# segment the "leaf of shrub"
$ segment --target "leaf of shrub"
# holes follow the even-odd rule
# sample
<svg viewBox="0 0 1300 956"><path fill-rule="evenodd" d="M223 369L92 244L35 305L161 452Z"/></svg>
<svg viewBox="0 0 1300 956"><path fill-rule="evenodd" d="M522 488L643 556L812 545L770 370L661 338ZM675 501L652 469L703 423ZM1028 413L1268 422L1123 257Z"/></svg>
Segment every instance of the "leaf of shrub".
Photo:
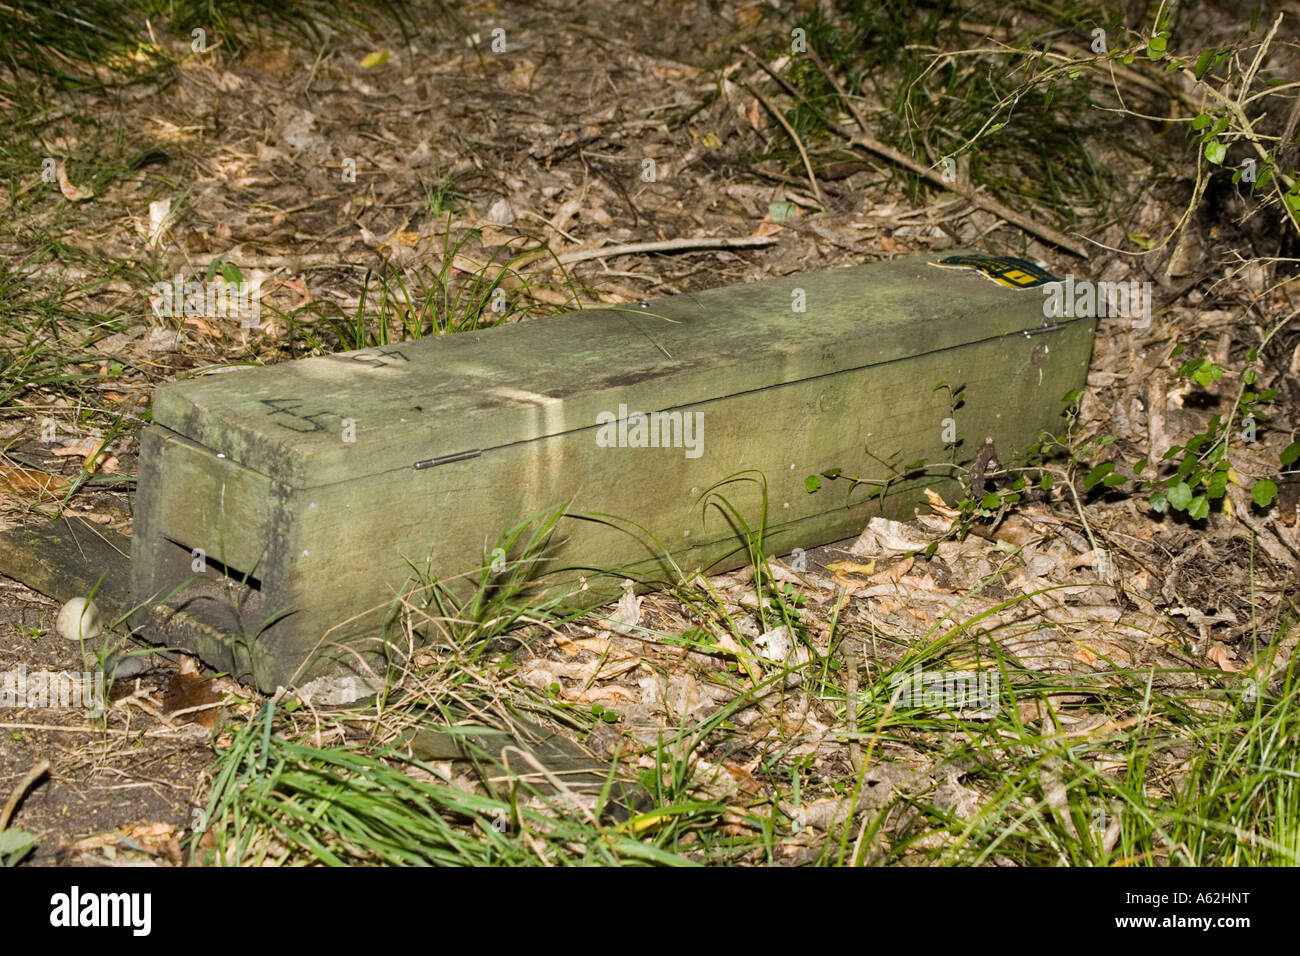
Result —
<svg viewBox="0 0 1300 956"><path fill-rule="evenodd" d="M1251 488L1251 496L1257 506L1264 508L1268 507L1276 497L1278 490L1276 483L1268 479L1263 479L1254 483Z"/></svg>
<svg viewBox="0 0 1300 956"><path fill-rule="evenodd" d="M1170 505L1178 510L1186 510L1192 499L1191 489L1185 483L1180 481L1169 486L1166 493L1166 497Z"/></svg>
<svg viewBox="0 0 1300 956"><path fill-rule="evenodd" d="M1086 477L1084 483L1085 490L1089 490L1108 475L1114 471L1114 465L1110 462L1105 462L1093 468Z"/></svg>

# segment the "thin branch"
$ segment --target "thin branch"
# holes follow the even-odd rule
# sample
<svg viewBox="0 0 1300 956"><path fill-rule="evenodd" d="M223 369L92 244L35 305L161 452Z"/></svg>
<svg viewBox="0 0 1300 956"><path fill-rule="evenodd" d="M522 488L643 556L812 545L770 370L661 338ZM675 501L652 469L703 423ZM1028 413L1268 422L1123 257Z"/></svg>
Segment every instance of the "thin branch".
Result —
<svg viewBox="0 0 1300 956"><path fill-rule="evenodd" d="M745 85L745 89L757 98L760 103L773 115L793 141L802 159L812 190L817 201L824 208L826 204L817 182L809 156L799 136L785 117L763 94L756 89Z"/></svg>
<svg viewBox="0 0 1300 956"><path fill-rule="evenodd" d="M22 797L33 784L50 769L50 763L48 759L41 759L33 766L13 790L0 814L0 835L5 831L14 811Z"/></svg>
<svg viewBox="0 0 1300 956"><path fill-rule="evenodd" d="M1083 258L1088 256L1087 247L1058 230L1035 221L1029 217L1013 210L994 199L965 184L945 180L941 174L893 148L866 134L850 136L849 144L861 147L911 171L941 189L956 193L978 207L1032 234L1049 243Z"/></svg>
<svg viewBox="0 0 1300 956"><path fill-rule="evenodd" d="M775 237L748 236L744 237L696 237L610 246L593 249L573 251L556 256L558 263L565 265L596 259L625 255L717 248L742 248L767 246L778 242Z"/></svg>
<svg viewBox="0 0 1300 956"><path fill-rule="evenodd" d="M1052 244L1083 258L1088 256L1088 247L1055 229L1039 223L1013 210L994 199L967 185L946 180L939 173L871 136L865 119L816 55L809 49L814 63L833 86L863 132L855 134L822 117L830 129L847 139L851 145L864 148L913 172L939 188L959 195L976 206ZM772 111L770 106L760 96L760 101Z"/></svg>

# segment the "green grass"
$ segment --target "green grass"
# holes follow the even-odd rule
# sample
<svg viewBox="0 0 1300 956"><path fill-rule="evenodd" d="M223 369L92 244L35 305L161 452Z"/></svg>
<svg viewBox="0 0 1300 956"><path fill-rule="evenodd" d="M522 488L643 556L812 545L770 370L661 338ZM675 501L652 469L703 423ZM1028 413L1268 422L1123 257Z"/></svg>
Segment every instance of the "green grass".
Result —
<svg viewBox="0 0 1300 956"><path fill-rule="evenodd" d="M652 752L656 768L641 775L653 805L621 825L604 823L534 794L529 808L501 798L466 795L445 783L407 777L403 770L432 768L382 750L316 749L265 736L259 751L253 722L222 755L210 811L236 861L261 862L271 847L279 847L279 861L499 864L584 863L776 862L778 846L797 832L787 809L829 795L856 809L883 748L907 747L931 771L921 784L821 836L821 865L959 864L1082 865L1295 865L1300 847L1295 685L1289 670L1282 689L1247 706L1224 689L1172 692L1159 683L1174 675L1110 671L1079 678L1048 678L1002 661L1003 706L991 720L974 720L892 705L890 677L924 658L926 668L945 669L945 659L930 649L886 671L857 698L864 773L827 778L776 749L762 760L772 791L739 814L751 833L725 837L718 828L727 806L703 793L699 757L725 751L738 736L729 719L752 704L776 706L785 672L778 671L698 724L666 732ZM1024 724L1014 704L1040 699L1050 711L1054 695L1087 694L1087 711L1108 718L1099 733L1077 737ZM965 819L935 797L931 782L949 767L981 798L978 813ZM803 667L825 694L845 693L822 660ZM514 822L505 834L490 823L505 816ZM1119 830L1108 850L1102 842L1112 824Z"/></svg>
<svg viewBox="0 0 1300 956"><path fill-rule="evenodd" d="M796 23L819 58L794 54L785 76L797 95L786 115L799 138L814 144L815 166L852 156L831 134L853 111L840 93L854 97L852 106L868 117L876 137L938 170L945 160L967 163L971 183L987 186L1007 204L1019 209L1047 209L1065 225L1077 225L1081 209L1092 219L1104 218L1117 185L1112 171L1092 156L1099 137L1120 141L1091 107L1096 78L1084 73L1074 77L1042 76L1038 45L1061 30L1022 31L1001 47L977 40L978 30L964 34L961 23L994 24L1001 20L998 7L947 2L914 4L888 0L852 0L830 16L817 6ZM1085 7L1057 16L1070 22L1067 38L1085 37L1098 20ZM909 190L915 195L923 185L919 177L906 172ZM794 150L784 148L770 154L798 164ZM772 56L789 53L788 40Z"/></svg>
<svg viewBox="0 0 1300 956"><path fill-rule="evenodd" d="M516 275L512 269L521 256L506 262L492 261L472 272L462 272L454 264L472 237L468 231L452 242L436 268L367 270L356 306L346 315L334 302L316 301L286 313L270 307L271 312L284 318L290 327L293 340L314 354L371 347L500 325L517 312L529 285L508 289Z"/></svg>
<svg viewBox="0 0 1300 956"><path fill-rule="evenodd" d="M278 0L266 4L234 0L73 0L52 5L34 0L9 0L0 6L0 68L9 76L0 80L0 90L32 89L87 90L152 78L170 62L169 41L186 49L197 40L193 31L202 29L204 46L237 54L249 48L278 44L288 39L318 50L326 41L329 31L396 29L404 43L413 26L404 3L374 0L356 4L325 0Z"/></svg>
<svg viewBox="0 0 1300 956"><path fill-rule="evenodd" d="M166 58L149 39L141 5L117 3L110 0L81 0L53 5L33 0L9 0L0 6L0 67L6 75L0 78L0 90L18 100L17 94L35 91L98 89L112 83L145 79L164 67Z"/></svg>
<svg viewBox="0 0 1300 956"><path fill-rule="evenodd" d="M0 328L4 333L0 340L0 408L38 388L64 389L91 403L95 397L85 386L101 378L91 367L100 356L93 346L106 336L125 327L121 321L105 316L91 317L69 307L68 301L77 292L94 291L62 280L50 280L34 275L29 269L14 269L0 262Z"/></svg>
<svg viewBox="0 0 1300 956"><path fill-rule="evenodd" d="M865 694L858 721L886 742L923 746L927 759L960 772L963 785L981 793L979 813L963 820L924 793L904 795L863 822L869 839L845 833L828 861L885 865L901 862L970 865L1004 862L1027 865L1295 865L1300 852L1298 760L1286 742L1297 732L1293 670L1288 670L1282 689L1247 706L1219 673L1103 671L1080 677L1046 677L1001 660L1002 703L992 720L972 722L890 705L888 674ZM1093 734L1052 730L1052 718L1037 728L1022 722L1018 706L1037 700L1054 715L1053 696L1083 694L1088 702L1071 710L1103 718ZM1177 678L1195 677L1211 686L1179 690ZM929 670L949 670L939 658L922 665ZM1113 825L1113 847L1103 846L1103 835ZM916 659L908 657L895 673L906 673Z"/></svg>
<svg viewBox="0 0 1300 956"><path fill-rule="evenodd" d="M297 863L423 865L685 864L689 862L613 827L601 826L596 815L574 817L529 803L466 792L449 782L437 767L391 751L312 747L288 741L273 733L274 707L269 703L237 733L222 757L206 811L207 827L215 837L209 849L196 840L191 848L194 861L246 865Z"/></svg>
<svg viewBox="0 0 1300 956"><path fill-rule="evenodd" d="M532 267L545 265L555 256L544 242L535 242L507 256L499 251L485 263L470 243L479 238L478 229L464 230L453 240L453 216L447 213L442 256L433 265L389 266L377 270L367 269L356 304L349 311L328 300L318 300L286 312L264 305L288 324L295 350L316 354L373 347L496 326L520 317L523 313L544 314L565 308L551 301L539 302L533 291L561 289L570 306L578 308L591 290L578 286L566 270L561 269L563 280L558 283L545 280ZM521 247L530 241L522 235L515 240Z"/></svg>
<svg viewBox="0 0 1300 956"><path fill-rule="evenodd" d="M501 532L479 568L451 580L437 576L428 561L422 569L412 565L412 582L393 611L407 611L415 626L442 645L455 648L472 663L488 641L527 623L550 622L569 594L564 588L547 587L545 580L552 540L564 510L553 509L525 518Z"/></svg>
<svg viewBox="0 0 1300 956"><path fill-rule="evenodd" d="M294 741L293 721L262 710L220 755L208 814L218 843L205 849L230 862L541 864L777 863L791 847L809 848L818 865L1294 865L1300 861L1300 731L1294 661L1253 678L1216 671L1131 670L1100 660L1091 669L1063 659L1060 674L1028 668L1001 650L1035 622L996 623L992 617L1029 599L1016 594L979 613L962 612L963 603L918 638L888 637L830 611L826 642L814 643L807 595L779 579L763 547L764 520L750 521L721 497L721 485L703 496L735 518L739 551L749 558L760 628L786 626L809 652L802 663L769 662L736 618L735 599L681 577L675 591L697 622L683 634L640 628L642 641L689 648L716 662L705 678L735 696L700 720L666 728L642 749L625 737L621 765L641 756L652 762L639 778L649 803L621 823L575 809L520 782L513 792L470 796L454 788L439 769L380 747L313 748ZM506 564L489 562L454 593L433 580L418 581L402 608L441 649L437 665L422 674L398 673L377 714L354 713L359 726L438 726L452 700L484 716L506 708L558 723L580 738L606 718L601 709L521 685L511 655L483 654L487 640L507 634L530 641L528 625L558 626L567 618L554 604L529 606L524 585L540 572L555 513L513 525L501 538ZM992 702L981 715L907 700L898 683L919 667L923 673L996 674ZM833 748L815 763L795 753L799 731L749 736L737 716L755 707L769 726L779 727L802 691L832 707ZM744 753L761 791L719 798L720 761ZM905 763L920 772L881 800L868 783L883 762ZM803 807L837 799L841 811L825 829L799 832ZM860 649L871 670L855 685L847 641ZM959 813L952 787L974 798L973 812Z"/></svg>

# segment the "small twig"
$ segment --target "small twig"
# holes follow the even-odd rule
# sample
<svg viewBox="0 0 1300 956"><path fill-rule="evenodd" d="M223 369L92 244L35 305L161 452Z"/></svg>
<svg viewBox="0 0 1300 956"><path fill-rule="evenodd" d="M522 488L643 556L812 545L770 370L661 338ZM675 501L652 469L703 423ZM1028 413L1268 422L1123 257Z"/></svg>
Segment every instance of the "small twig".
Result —
<svg viewBox="0 0 1300 956"><path fill-rule="evenodd" d="M819 203L825 208L825 202L817 182L810 159L801 139L783 114L758 90L748 86L743 87L754 96L767 109L783 128L794 143L802 159L813 193Z"/></svg>
<svg viewBox="0 0 1300 956"><path fill-rule="evenodd" d="M172 719L194 713L221 707L228 703L224 700L188 707L169 712L166 716Z"/></svg>
<svg viewBox="0 0 1300 956"><path fill-rule="evenodd" d="M1087 258L1088 252L1085 246L1050 226L1043 225L964 184L945 180L941 174L893 148L866 134L859 134L851 137L849 141L851 145L859 146L908 169L937 187L960 195L976 206L1052 244L1083 258Z"/></svg>
<svg viewBox="0 0 1300 956"><path fill-rule="evenodd" d="M814 64L836 92L856 122L863 134L870 135L870 130L863 116L855 104L849 97L837 79L827 67L813 48L808 46L807 52Z"/></svg>
<svg viewBox="0 0 1300 956"><path fill-rule="evenodd" d="M1240 109L1258 71L1267 50L1276 34L1284 15L1279 13L1272 24L1267 34L1260 44L1255 57L1247 71L1240 85L1237 101L1238 108Z"/></svg>
<svg viewBox="0 0 1300 956"><path fill-rule="evenodd" d="M756 64L788 94L797 100L806 108L815 115L830 129L840 132L837 123L831 119L820 109L803 95L793 84L747 46L742 46L741 50L754 60Z"/></svg>
<svg viewBox="0 0 1300 956"><path fill-rule="evenodd" d="M1297 122L1300 121L1300 94L1299 92L1294 100L1283 132L1279 140L1279 149L1285 148L1290 145L1297 126ZM1268 92L1276 92L1274 89Z"/></svg>
<svg viewBox="0 0 1300 956"><path fill-rule="evenodd" d="M1258 133L1241 105L1195 75L1194 70L1183 64L1180 68L1181 73L1204 90L1207 95L1225 109L1236 123L1242 136L1249 142L1262 162L1270 163L1271 155L1262 141L1263 137ZM1293 188L1294 180L1275 165L1270 183L1288 220L1296 230L1300 232L1300 215L1292 211L1285 199L1285 194ZM1254 62L1259 63L1264 48L1271 43L1282 18L1280 13L1261 45L1261 50ZM1193 195L1198 201L1202 188L1200 166L1198 162L1198 192ZM1252 72L1247 80L1254 80Z"/></svg>
<svg viewBox="0 0 1300 956"><path fill-rule="evenodd" d="M862 132L857 135L822 117L830 129L847 139L851 145L861 147L911 171L941 189L955 193L980 208L1048 242L1083 258L1088 257L1088 250L1084 245L1053 228L1038 223L967 185L947 180L936 171L871 136L865 119L814 52L809 49L814 63L835 89ZM749 89L759 100L785 124L784 118L755 90ZM807 165L807 157L800 144L800 151ZM813 172L809 166L810 179Z"/></svg>
<svg viewBox="0 0 1300 956"><path fill-rule="evenodd" d="M124 736L140 737L173 736L165 731L174 731L178 728L170 727L142 730L90 725L61 725L26 722L0 722L0 730L16 730L49 731L63 733L114 734Z"/></svg>
<svg viewBox="0 0 1300 956"><path fill-rule="evenodd" d="M737 248L758 247L772 245L778 240L774 237L749 236L745 237L697 237L611 246L563 253L555 257L558 263L563 265L616 256L715 248Z"/></svg>
<svg viewBox="0 0 1300 956"><path fill-rule="evenodd" d="M1251 514L1252 503L1246 489L1239 485L1230 484L1226 492L1233 506L1234 511L1233 516L1249 529L1255 536L1257 542L1273 561L1284 567L1293 563L1293 555L1300 557L1300 550L1283 535L1278 533L1268 520L1260 520Z"/></svg>
<svg viewBox="0 0 1300 956"><path fill-rule="evenodd" d="M35 782L49 770L50 764L49 759L40 759L27 773L14 789L0 814L0 834L4 834L13 813L22 797Z"/></svg>

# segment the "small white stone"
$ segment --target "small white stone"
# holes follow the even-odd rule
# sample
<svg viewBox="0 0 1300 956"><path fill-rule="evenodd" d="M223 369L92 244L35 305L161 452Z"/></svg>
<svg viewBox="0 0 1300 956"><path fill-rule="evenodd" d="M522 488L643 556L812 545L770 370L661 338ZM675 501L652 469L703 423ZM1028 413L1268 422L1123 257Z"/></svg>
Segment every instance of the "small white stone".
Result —
<svg viewBox="0 0 1300 956"><path fill-rule="evenodd" d="M92 641L104 631L102 614L94 602L77 596L64 604L57 616L55 626L56 632L65 639L73 641Z"/></svg>
<svg viewBox="0 0 1300 956"><path fill-rule="evenodd" d="M754 640L755 645L759 647L761 655L767 660L773 662L784 662L789 658L795 647L793 638L788 628L783 625L772 630L765 632Z"/></svg>
<svg viewBox="0 0 1300 956"><path fill-rule="evenodd" d="M505 226L512 224L516 217L511 203L505 197L494 202L488 211L487 219L492 225Z"/></svg>

